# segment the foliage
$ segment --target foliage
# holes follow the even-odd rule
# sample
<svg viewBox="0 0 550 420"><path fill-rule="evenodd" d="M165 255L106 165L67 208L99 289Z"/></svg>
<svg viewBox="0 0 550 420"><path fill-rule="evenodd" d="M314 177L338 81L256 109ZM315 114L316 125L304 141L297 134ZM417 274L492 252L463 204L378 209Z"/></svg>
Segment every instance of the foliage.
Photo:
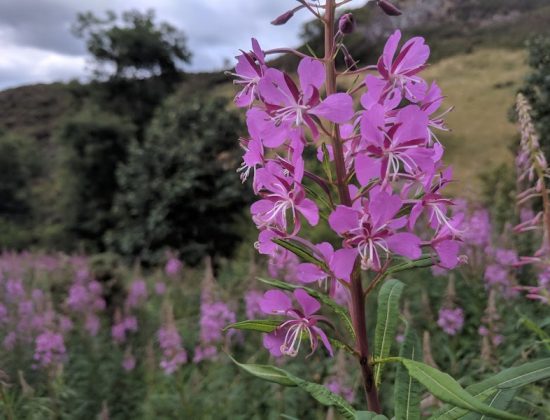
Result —
<svg viewBox="0 0 550 420"><path fill-rule="evenodd" d="M88 51L95 59L99 67L107 67L97 69L95 73L104 77L137 79L155 76L174 76L178 71L178 65L189 61L190 55L186 47L186 39L183 33L170 24L163 22L158 25L155 21L155 14L153 10L142 13L137 10L123 12L120 19L114 11L107 11L105 18L95 16L92 12L80 13L72 29L75 35L85 39Z"/></svg>
<svg viewBox="0 0 550 420"><path fill-rule="evenodd" d="M550 73L550 37L540 35L531 39L528 44L529 56L528 62L531 70L526 79L526 83L522 90L529 101L532 108L532 116L535 122L540 138L541 146L546 156L550 156L550 80L548 76Z"/></svg>
<svg viewBox="0 0 550 420"><path fill-rule="evenodd" d="M38 178L43 175L44 165L40 160L37 152L31 139L6 132L0 131L0 171L2 175L0 182L0 243L2 247L6 247L20 249L33 243L33 233L32 228L34 215L33 208L37 200L34 188Z"/></svg>
<svg viewBox="0 0 550 420"><path fill-rule="evenodd" d="M115 202L116 228L108 235L110 245L124 255L138 256L143 261L155 261L167 247L178 250L186 261L196 264L205 255L230 255L239 238L235 223L236 219L247 202L247 194L235 175L237 146L235 141L241 126L240 120L233 112L225 111L226 101L222 99L184 98L176 96L167 100L152 123L143 144L133 143L129 153L128 163L121 167L117 178L121 188Z"/></svg>
<svg viewBox="0 0 550 420"><path fill-rule="evenodd" d="M89 108L64 122L57 135L57 141L62 150L59 175L61 180L63 196L60 203L66 231L78 241L82 241L88 249L99 250L104 248L102 235L112 226L113 220L111 212L114 197L118 189L116 170L120 163L126 160L128 146L134 135L135 129L133 125L119 117Z"/></svg>

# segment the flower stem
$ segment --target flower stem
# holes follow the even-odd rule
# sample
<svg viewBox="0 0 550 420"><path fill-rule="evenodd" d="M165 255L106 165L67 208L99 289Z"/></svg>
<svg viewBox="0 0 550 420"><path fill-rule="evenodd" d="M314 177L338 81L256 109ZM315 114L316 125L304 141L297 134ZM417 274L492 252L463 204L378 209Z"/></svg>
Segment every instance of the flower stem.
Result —
<svg viewBox="0 0 550 420"><path fill-rule="evenodd" d="M380 414L381 409L371 364L369 360L369 347L367 334L364 291L362 286L360 269L357 263L351 278L350 291L351 295L350 304L350 311L356 336L356 346L363 379L363 384L368 404L369 410ZM335 65L335 13L337 5L335 0L327 0L325 6L324 26L325 32L325 55L324 60L326 72L326 95L336 93L336 81L337 75ZM338 125L334 124L332 128L331 140L333 148L337 182L340 200L343 205L351 206L352 202L346 181L347 177L342 143L339 133Z"/></svg>

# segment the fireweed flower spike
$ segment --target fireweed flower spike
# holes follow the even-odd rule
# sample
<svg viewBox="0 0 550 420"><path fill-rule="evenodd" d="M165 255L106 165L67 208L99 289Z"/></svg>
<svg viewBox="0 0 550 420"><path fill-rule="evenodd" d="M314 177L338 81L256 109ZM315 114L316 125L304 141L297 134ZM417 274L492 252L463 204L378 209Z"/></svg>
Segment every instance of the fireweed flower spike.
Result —
<svg viewBox="0 0 550 420"><path fill-rule="evenodd" d="M307 57L303 53L284 48L263 52L257 48L238 57L237 82L246 88L237 94L236 104L245 108L248 133L241 142L244 152L243 163L239 171L244 182L251 175L253 190L260 198L251 207L252 219L260 232L255 246L260 253L269 256L271 275L297 285L293 300L281 291L268 291L258 303L264 313L285 318L275 330L264 336L264 346L275 356L297 354L303 340L310 340L312 352L322 343L331 355L330 342L319 324L324 318L318 314L320 303L299 287L305 283L312 288L319 286L330 298L347 303L354 332L356 353L370 410L379 413L381 409L374 377L365 318L365 295L377 284L365 286L361 277L381 280L397 256L414 260L422 257L422 247L440 267L451 268L457 265L462 221L460 213L450 211L454 202L444 196L443 189L451 180L452 172L442 164L444 150L437 140L435 130L447 130L440 109L444 96L436 83L428 84L419 75L426 66L430 51L423 38L417 37L405 42L399 50L401 34L398 30L390 36L377 65L359 68L346 56L345 35L353 30L354 18L349 14L336 21L336 9L340 4L333 0L318 3L299 2L323 22L326 37L324 58ZM264 55L283 51L293 53L301 58L295 76L267 66ZM338 90L339 78L373 69L379 70L364 76L361 85L349 90L353 93L361 91L360 100L354 101L351 94ZM304 218L312 227L329 225L331 238L315 245L304 236L305 229L301 229ZM307 148L313 148L323 166L324 173L309 165ZM378 5L388 14L400 13L389 1L377 1ZM339 71L336 67L336 57L342 55L349 68ZM287 13L275 21L282 22L291 15Z"/></svg>
<svg viewBox="0 0 550 420"><path fill-rule="evenodd" d="M326 335L318 325L319 321L326 321L325 317L315 314L321 307L319 302L307 294L304 290L298 289L292 294L299 305L298 309L292 304L292 300L283 292L276 290L266 292L259 303L261 309L265 314L284 316L290 319L286 321L283 321L276 330L264 336L264 346L270 351L272 355L277 357L283 355L294 357L298 354L303 338L310 340L311 355L317 348L320 340L332 357L334 352Z"/></svg>

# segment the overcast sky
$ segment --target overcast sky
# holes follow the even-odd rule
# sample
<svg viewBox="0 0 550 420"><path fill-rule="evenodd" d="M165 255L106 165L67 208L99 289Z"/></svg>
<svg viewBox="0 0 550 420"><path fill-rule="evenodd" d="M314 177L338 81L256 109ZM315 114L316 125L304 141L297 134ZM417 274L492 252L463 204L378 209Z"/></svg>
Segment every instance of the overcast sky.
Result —
<svg viewBox="0 0 550 420"><path fill-rule="evenodd" d="M89 72L89 65L83 41L71 35L70 28L78 12L90 10L100 14L108 9L119 11L133 9L146 10L152 8L157 12L157 21L167 21L186 33L189 46L193 54L193 61L188 70L214 70L222 68L225 59L233 59L239 48L248 49L251 36L257 37L265 48L299 44L298 36L301 25L311 17L305 12L300 12L283 27L274 27L268 23L283 12L296 5L296 0L57 0L0 0L0 89L31 83L65 81L75 78L84 79Z"/></svg>

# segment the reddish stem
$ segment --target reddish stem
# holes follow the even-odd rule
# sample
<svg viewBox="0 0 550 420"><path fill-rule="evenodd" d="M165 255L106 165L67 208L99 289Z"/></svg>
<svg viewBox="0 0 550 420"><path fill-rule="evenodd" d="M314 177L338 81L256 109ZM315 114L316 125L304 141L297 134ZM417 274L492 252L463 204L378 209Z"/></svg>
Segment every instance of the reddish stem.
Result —
<svg viewBox="0 0 550 420"><path fill-rule="evenodd" d="M352 275L350 287L351 298L350 303L350 311L356 336L356 346L363 379L363 383L368 404L369 410L381 414L381 409L371 364L369 360L369 348L367 332L365 306L365 299L360 270L357 262ZM335 37L335 13L337 5L335 0L327 0L325 6L324 24L325 28L325 56L324 60L326 71L326 95L336 93L336 80L337 76L334 57L335 47L334 43ZM342 143L339 133L338 125L333 125L331 138L333 147L338 190L341 203L349 207L352 203L346 179L347 177Z"/></svg>

